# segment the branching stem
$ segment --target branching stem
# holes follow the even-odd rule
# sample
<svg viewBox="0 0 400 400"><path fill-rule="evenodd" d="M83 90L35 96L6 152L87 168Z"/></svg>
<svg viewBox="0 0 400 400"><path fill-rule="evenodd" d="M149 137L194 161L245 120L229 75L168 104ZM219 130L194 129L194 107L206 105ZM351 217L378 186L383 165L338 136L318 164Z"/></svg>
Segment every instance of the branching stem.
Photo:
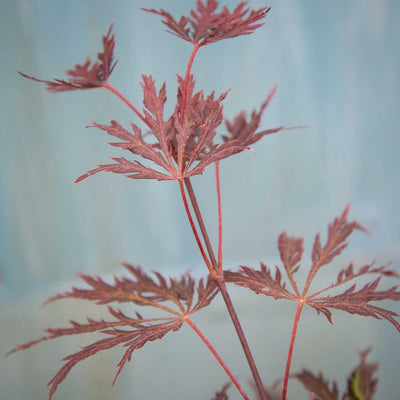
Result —
<svg viewBox="0 0 400 400"><path fill-rule="evenodd" d="M233 383L237 388L245 400L249 400L248 396L246 394L243 389L240 385L235 377L229 369L218 353L215 349L199 329L193 322L190 318L185 318L186 322L188 323L201 339L207 346L218 361L222 367L226 372L230 378Z"/></svg>
<svg viewBox="0 0 400 400"><path fill-rule="evenodd" d="M206 248L210 258L211 263L214 268L217 264L214 252L207 232L200 210L196 197L194 193L193 187L189 178L185 178L184 180L191 204L194 212L201 232L203 237Z"/></svg>
<svg viewBox="0 0 400 400"><path fill-rule="evenodd" d="M223 278L222 257L222 222L220 206L220 199L221 199L219 187L220 186L218 165L216 166L217 172L217 184L219 211L219 233L218 256L218 264L206 229L204 223L193 188L189 179L184 179L191 203L210 257L211 263L205 253L195 225L188 205L182 180L179 180L180 189L186 212L201 254L211 275L215 280L219 287L234 326L241 344L260 395L261 400L266 400L265 395L265 391L261 379L245 336L237 315L227 290L225 282ZM180 122L183 123L185 111L188 86L191 68L196 54L201 45L195 43L187 65L183 90L180 114Z"/></svg>
<svg viewBox="0 0 400 400"><path fill-rule="evenodd" d="M266 400L264 387L256 365L244 333L237 315L228 292L223 278L220 278L217 282L224 300L238 337L247 360L255 382L257 388L259 393L262 400Z"/></svg>
<svg viewBox="0 0 400 400"><path fill-rule="evenodd" d="M215 274L214 270L205 252L200 238L198 234L197 229L193 220L187 200L184 186L182 180L178 180L181 194L187 216L198 246L204 261L211 275L214 276Z"/></svg>
<svg viewBox="0 0 400 400"><path fill-rule="evenodd" d="M287 389L291 363L293 351L295 340L299 320L304 303L302 300L298 305L294 321L293 326L290 344L288 352L285 375L282 394L282 400L286 400Z"/></svg>
<svg viewBox="0 0 400 400"><path fill-rule="evenodd" d="M228 292L226 286L223 276L222 264L220 269L216 269L216 265L210 266L207 256L206 256L192 218L186 199L182 182L179 180L183 200L191 226L201 253L212 276L218 285L235 329L251 371L261 399L266 400L264 387L253 357L243 330L235 310ZM200 211L193 188L191 186L192 195L190 198L194 210L198 221L200 226L199 218L202 220ZM208 237L205 227L202 231L203 236ZM195 203L191 200L194 199Z"/></svg>

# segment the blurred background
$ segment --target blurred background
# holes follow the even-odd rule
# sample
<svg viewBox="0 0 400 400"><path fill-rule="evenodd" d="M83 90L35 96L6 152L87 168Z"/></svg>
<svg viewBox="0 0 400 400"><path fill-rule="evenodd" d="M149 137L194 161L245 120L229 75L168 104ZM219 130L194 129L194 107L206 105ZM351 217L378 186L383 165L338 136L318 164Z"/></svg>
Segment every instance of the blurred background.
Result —
<svg viewBox="0 0 400 400"><path fill-rule="evenodd" d="M184 74L192 46L164 31L159 17L140 11L140 7L164 8L176 16L187 13L196 1L178 0L84 0L4 0L0 2L1 75L0 220L0 349L3 354L16 345L40 337L46 327L65 326L69 319L83 321L85 316L105 316L80 302L66 301L39 308L43 301L56 292L79 284L76 273L98 274L106 278L123 274L122 261L175 276L191 269L197 277L206 273L186 219L176 182L135 181L113 174L99 174L79 184L72 184L76 178L122 152L108 145L109 139L103 131L83 128L94 120L105 124L113 118L124 124L141 122L115 96L104 90L50 94L44 86L22 78L17 71L43 79L64 78L63 71L97 54L110 24L114 23L117 65L109 82L141 109L140 74L152 74L159 86L165 80L169 97L167 112L172 112L177 88L175 73ZM351 202L350 215L374 234L354 233L351 245L334 267L324 269L320 284L334 281L339 268L354 259L356 266L375 260L378 266L390 261L399 269L400 253L399 173L400 33L400 3L395 0L362 0L326 2L315 0L250 0L251 7L271 6L265 25L250 36L223 41L201 49L193 67L198 89L220 92L232 88L224 104L225 117L232 118L240 111L257 109L273 86L278 84L278 92L264 115L261 127L309 125L306 129L292 130L268 136L254 146L255 152L244 152L220 163L224 228L224 258L226 269L242 264L257 267L260 260L271 266L278 262L277 235L284 230L292 235L305 237L308 251L317 231L326 232L326 225ZM188 328L139 350L111 390L110 386L122 349L99 355L75 367L57 392L55 399L209 399L228 379L208 351ZM380 384L377 399L399 400L400 374L397 361L400 354L399 335L389 323L334 313L334 326L308 309L301 319L293 363L294 373L304 366L338 381L341 388L345 388L345 377L358 362L357 351L372 345L371 361L380 360ZM242 289L232 288L233 297L266 384L282 377L296 305L256 296ZM91 338L59 339L3 359L0 365L0 399L46 399L46 384L61 365L60 358L91 342ZM246 387L249 372L220 299L195 319ZM217 213L213 167L203 175L192 179L213 242L217 233ZM294 382L288 394L299 400L308 398ZM302 266L310 265L307 251ZM240 398L232 387L231 399ZM220 2L233 7L237 2ZM400 312L397 303L389 306Z"/></svg>

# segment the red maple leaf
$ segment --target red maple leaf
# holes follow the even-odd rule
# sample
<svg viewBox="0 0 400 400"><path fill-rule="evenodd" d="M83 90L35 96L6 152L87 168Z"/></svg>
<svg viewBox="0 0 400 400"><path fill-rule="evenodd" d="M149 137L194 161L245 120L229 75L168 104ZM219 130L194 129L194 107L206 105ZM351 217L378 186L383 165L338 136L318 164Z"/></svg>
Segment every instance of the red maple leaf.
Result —
<svg viewBox="0 0 400 400"><path fill-rule="evenodd" d="M58 92L82 89L88 89L100 87L107 81L117 62L113 62L113 54L115 43L115 39L112 33L112 25L111 25L106 36L103 37L103 51L97 54L98 61L94 61L93 65L91 61L88 57L84 63L75 65L74 69L66 70L66 74L69 76L69 80L55 79L53 81L41 80L20 72L19 73L26 78L39 82L45 83L48 90L52 92Z"/></svg>
<svg viewBox="0 0 400 400"><path fill-rule="evenodd" d="M263 25L262 20L271 8L265 7L255 10L251 10L246 7L247 2L241 2L232 12L225 6L219 13L217 10L219 5L217 0L208 0L205 2L198 0L196 9L192 9L189 16L181 16L178 21L168 12L164 10L144 9L143 10L156 14L164 18L162 22L167 26L169 32L195 45L203 46L224 39L250 34L259 27Z"/></svg>
<svg viewBox="0 0 400 400"><path fill-rule="evenodd" d="M96 127L121 140L110 144L137 155L139 159L129 159L125 157L112 157L113 163L102 164L79 177L77 182L101 171L117 173L135 179L182 180L194 175L202 174L207 166L244 150L265 136L283 130L283 126L271 129L258 131L263 113L275 94L276 88L271 91L258 111L253 111L248 121L244 112L240 112L232 122L226 121L227 134L216 140L217 132L224 119L222 103L226 96L226 92L217 97L214 92L206 96L203 91L194 92L195 81L188 66L185 78L178 76L178 92L175 110L169 117L165 116L164 109L167 98L165 83L157 90L154 79L146 75L142 75L143 103L144 107L142 113L108 83L108 79L115 66L113 55L115 41L111 26L106 36L103 37L103 51L97 54L98 60L92 63L89 58L81 65L66 71L69 79L42 80L20 73L25 78L44 83L49 91L56 92L104 87L120 97L140 118L150 130L143 133L138 125L131 123L131 132L113 119L109 126L94 122L92 126ZM262 25L262 21L270 8L249 9L243 1L232 11L225 7L218 11L218 2L215 0L198 1L196 9L191 10L189 17L181 17L178 23L167 11L145 10L163 16L163 21L172 32L194 44L196 48L223 39L249 34Z"/></svg>
<svg viewBox="0 0 400 400"><path fill-rule="evenodd" d="M244 116L236 118L233 124L227 123L229 135L223 137L220 143L216 142L217 128L223 123L223 107L222 103L228 93L226 91L216 98L214 92L206 97L202 91L194 92L195 79L190 75L187 86L185 114L181 115L184 79L178 75L178 86L177 103L174 111L170 117L166 118L164 114L164 109L167 97L165 82L157 91L154 79L150 76L143 75L142 85L143 91L143 113L150 131L144 134L136 124L131 123L132 133L126 129L116 121L111 121L110 125L102 125L95 122L92 125L123 141L109 143L112 145L128 151L154 164L146 165L136 159L131 161L123 157L112 159L117 163L101 165L78 178L77 182L101 171L117 173L135 179L178 180L202 173L208 165L247 149L254 143L266 135L284 130L283 126L269 130L257 131L261 121L261 115L273 97L276 89L272 90L258 112L254 111L249 122L243 121Z"/></svg>
<svg viewBox="0 0 400 400"><path fill-rule="evenodd" d="M304 250L303 245L303 239L290 237L284 232L279 236L278 245L283 266L293 290L289 290L282 279L282 272L277 266L274 276L269 268L261 263L261 269L257 270L246 266L241 266L237 272L229 271L224 272L227 281L246 287L258 294L263 294L278 299L286 299L309 305L332 322L331 309L341 310L353 314L387 320L400 332L400 324L396 319L399 315L395 312L384 307L380 307L370 303L387 300L400 301L400 295L399 284L385 290L380 290L379 285L384 277L400 279L399 273L393 270L388 269L388 266L374 267L373 263L360 267L356 272L352 263L347 267L340 270L336 282L312 294L308 294L310 286L317 273L343 251L349 245L346 241L352 232L356 229L366 231L355 221L347 221L349 207L346 207L342 215L334 220L328 227L326 243L322 246L319 232L316 236L312 252L312 262L302 294L298 289L294 275L299 269ZM379 277L365 284L360 288L354 283L339 294L329 293L340 287L357 279L369 275L379 275ZM328 291L328 296L321 296Z"/></svg>
<svg viewBox="0 0 400 400"><path fill-rule="evenodd" d="M205 282L202 278L197 284L189 274L185 274L178 279L165 279L159 272L154 272L154 277L146 273L141 268L125 264L125 266L133 278L114 278L114 283L107 283L98 276L80 275L81 279L90 287L85 289L73 288L68 292L56 295L47 302L68 298L87 300L99 305L114 303L130 303L140 306L152 307L164 311L167 315L161 318L145 318L137 312L133 316L129 316L123 312L108 305L108 311L114 320L107 321L88 318L86 323L81 323L70 321L71 326L66 328L52 328L44 330L48 335L14 348L8 354L29 348L41 342L65 336L96 332L106 336L106 337L84 347L79 351L64 358L65 363L48 384L50 386L49 399L51 399L60 384L76 364L98 353L121 345L126 349L119 363L113 384L120 373L126 362L131 360L132 353L144 346L148 342L160 339L168 333L178 331L188 317L197 311L209 305L218 292L215 282L209 277Z"/></svg>

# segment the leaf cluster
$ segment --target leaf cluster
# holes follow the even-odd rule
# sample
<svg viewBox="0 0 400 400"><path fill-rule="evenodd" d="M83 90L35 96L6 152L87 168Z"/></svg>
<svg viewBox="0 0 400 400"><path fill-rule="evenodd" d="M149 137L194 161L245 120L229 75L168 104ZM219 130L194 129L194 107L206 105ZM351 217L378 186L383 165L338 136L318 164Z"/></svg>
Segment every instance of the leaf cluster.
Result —
<svg viewBox="0 0 400 400"><path fill-rule="evenodd" d="M90 287L83 289L73 287L69 292L58 294L46 302L69 298L86 300L98 305L108 305L108 312L112 318L111 320L95 320L90 318L84 323L70 321L70 326L65 328L50 328L45 330L46 335L38 339L18 346L11 350L8 354L27 349L41 342L66 336L88 333L100 333L105 337L64 358L65 363L50 381L49 399L51 399L59 385L75 365L99 352L123 345L125 351L118 364L118 368L113 383L120 373L126 362L131 360L133 352L141 348L149 342L163 338L167 333L178 331L187 318L199 310L209 305L218 292L215 282L209 276L207 280L201 279L197 282L187 273L178 279L166 279L158 272L154 272L153 276L146 273L139 267L123 264L132 277L114 278L114 283L107 283L98 276L80 275L80 278ZM166 316L161 318L144 318L137 310L133 315L129 315L111 306L110 303L128 303L138 306L149 307L165 312Z"/></svg>
<svg viewBox="0 0 400 400"><path fill-rule="evenodd" d="M52 81L43 80L18 72L24 77L38 82L45 83L48 91L55 92L62 92L66 91L91 89L101 87L106 83L116 64L113 60L113 55L115 44L115 38L112 32L112 25L111 25L106 35L102 38L103 46L103 51L97 54L97 61L93 62L88 57L83 64L76 64L74 69L66 70L66 74L69 78L69 80L59 79L55 79Z"/></svg>
<svg viewBox="0 0 400 400"><path fill-rule="evenodd" d="M260 269L240 265L239 271L224 271L222 276L195 281L188 273L177 279L167 279L160 273L147 274L141 268L124 264L130 276L126 278L115 278L111 284L97 276L79 275L88 287L75 288L52 297L48 302L67 298L85 300L101 306L107 305L109 320L88 318L84 323L71 321L68 327L47 329L45 336L14 348L10 353L26 349L41 342L66 336L93 333L101 334L102 338L63 358L64 364L50 381L49 398L52 398L57 388L76 364L102 351L119 346L124 348L113 383L134 352L149 342L163 338L168 333L178 331L185 322L189 322L192 314L209 305L218 292L217 279L221 288L227 281L275 299L286 299L311 307L324 316L332 323L332 309L341 310L353 314L387 320L399 331L398 313L374 303L385 300L400 301L399 284L384 290L380 285L383 278L400 278L399 274L387 266L375 267L373 262L355 269L353 262L341 269L333 283L310 294L310 288L317 274L343 252L348 244L348 239L355 230L366 231L358 222L348 220L349 206L329 225L324 243L319 233L315 236L308 273L304 286L300 289L296 279L304 254L304 240L281 233L277 241L282 266L272 269L262 263ZM131 121L129 129L112 119L108 125L94 122L90 126L105 132L114 139L110 145L129 152L135 158L115 157L112 164L103 164L79 177L77 182L102 171L120 174L133 179L181 180L203 173L207 166L245 150L265 136L283 130L284 126L260 131L261 117L275 95L276 87L272 89L261 106L249 115L242 111L230 121L223 118L223 103L229 91L218 95L195 90L195 79L190 73L191 62L200 47L225 39L251 34L261 25L270 8L249 9L246 2L242 2L231 11L226 7L219 10L218 0L198 0L194 9L177 20L166 10L142 9L159 16L169 32L193 45L193 51L185 76L177 75L178 85L175 108L169 117L164 114L167 97L166 85L157 86L151 75L142 75L143 109L139 111L107 83L116 64L114 57L115 40L111 25L103 40L103 48L94 62L89 59L66 72L68 79L41 80L20 72L25 78L44 83L49 91L56 92L102 88L110 90L123 99L144 123L145 129ZM360 354L361 361L348 380L348 388L340 400L371 400L376 390L377 380L375 376L377 365L366 363L368 350ZM315 375L306 369L295 376L318 400L339 400L339 391L336 382L329 383L322 374ZM159 318L145 318L136 310L130 314L114 307L113 303L125 303L138 307L148 307L164 312L166 316ZM273 400L280 399L275 385L266 389L266 399ZM214 400L228 400L228 384L215 394ZM357 279L375 276L360 288ZM225 121L225 134L218 132Z"/></svg>
<svg viewBox="0 0 400 400"><path fill-rule="evenodd" d="M213 43L217 41L225 39L253 33L256 29L263 25L262 21L270 9L269 7L263 7L259 9L250 9L246 6L246 2L240 2L231 12L226 6L219 12L217 12L219 5L217 0L208 0L205 2L198 0L196 9L191 10L189 16L181 16L178 21L168 12L162 9L161 10L149 9L144 8L145 11L150 12L163 17L163 24L168 28L167 31L180 38L198 46L202 46Z"/></svg>
<svg viewBox="0 0 400 400"><path fill-rule="evenodd" d="M125 157L114 157L112 164L103 164L79 177L76 182L102 171L120 174L135 179L179 180L202 173L208 165L247 149L266 135L281 131L284 127L258 131L262 115L275 93L276 87L272 90L258 111L254 110L248 120L245 111L240 112L232 121L225 120L227 133L216 142L217 131L224 120L222 103L228 93L226 92L215 98L215 92L205 96L203 91L194 92L195 80L189 73L184 79L178 75L178 90L175 110L169 117L165 116L164 109L167 98L165 82L158 89L152 76L143 75L141 84L143 91L143 110L142 115L135 109L146 125L145 133L138 125L131 123L130 131L113 119L108 126L94 122L91 126L98 128L119 140L110 144L132 153L140 159L129 160ZM243 1L231 12L225 6L219 13L217 0L209 0L205 3L199 0L196 9L191 10L188 17L182 16L178 22L165 10L144 9L148 11L163 16L163 21L173 33L194 44L201 46L223 39L249 34L262 25L261 21L270 9L266 8L251 11ZM20 73L24 77L46 84L48 90L53 92L104 87L111 89L108 83L108 79L115 66L113 55L115 41L111 26L106 36L103 37L103 51L97 54L98 60L92 64L89 58L82 65L78 64L74 69L65 71L70 79L42 80Z"/></svg>
<svg viewBox="0 0 400 400"><path fill-rule="evenodd" d="M194 78L190 75L186 99L185 116L181 115L181 106L184 81L182 77L178 76L179 87L177 105L174 112L168 119L164 119L164 106L167 98L165 84L157 91L154 80L149 76L144 75L142 83L143 93L144 114L152 135L143 134L141 129L135 124L131 123L132 132L128 131L116 121L111 121L110 125L102 125L95 122L92 125L123 141L110 144L123 149L152 162L154 166L148 167L138 160L130 161L123 157L112 159L117 163L101 165L78 178L77 183L89 176L102 171L118 173L134 179L180 180L194 175L201 174L208 165L249 148L249 146L268 134L279 132L283 127L256 132L260 124L261 114L268 103L263 104L259 112L254 111L247 122L243 112L231 123L227 120L228 135L224 137L222 143L214 143L218 128L223 121L223 109L222 102L226 96L226 92L215 98L213 93L205 97L203 91L194 92ZM267 97L272 99L273 92Z"/></svg>
<svg viewBox="0 0 400 400"><path fill-rule="evenodd" d="M324 315L332 324L331 309L341 310L353 314L387 320L400 332L400 325L396 318L400 315L384 307L377 306L370 303L387 300L400 301L400 295L399 284L384 290L379 288L383 277L400 278L399 274L385 266L375 267L373 263L355 269L353 263L340 270L335 282L309 295L308 293L312 282L319 271L341 253L348 245L347 238L356 230L366 231L355 221L348 221L349 206L347 206L342 215L338 217L328 226L326 242L322 246L319 232L315 238L312 251L311 264L303 290L300 291L296 282L295 275L301 267L300 262L304 254L303 239L288 236L284 231L278 238L278 247L283 268L275 267L275 273L262 262L259 270L245 266L240 266L238 271L225 271L225 280L247 288L258 294L262 294L277 299L285 299L308 305ZM362 277L367 277L374 275L378 276L361 287L357 287L356 280ZM337 294L331 293L344 286L344 292ZM283 278L283 269L291 287L287 285Z"/></svg>

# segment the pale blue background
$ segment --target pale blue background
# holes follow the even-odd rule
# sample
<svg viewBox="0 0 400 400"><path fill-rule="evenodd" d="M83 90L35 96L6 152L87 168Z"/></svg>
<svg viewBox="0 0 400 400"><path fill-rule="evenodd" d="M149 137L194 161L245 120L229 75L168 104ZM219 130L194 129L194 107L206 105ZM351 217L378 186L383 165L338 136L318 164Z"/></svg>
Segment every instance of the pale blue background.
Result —
<svg viewBox="0 0 400 400"><path fill-rule="evenodd" d="M65 321L52 319L67 312L59 305L58 312L36 309L37 305L56 290L63 290L75 281L76 272L110 275L121 271L120 260L167 272L203 268L184 214L176 182L135 181L111 174L100 174L74 186L73 181L84 172L122 153L110 147L105 133L83 127L93 120L103 124L113 119L138 122L125 105L103 90L54 94L45 91L43 86L20 78L17 70L45 79L64 76L63 71L100 50L100 41L113 21L117 42L115 54L119 61L110 82L141 108L140 73L151 73L159 84L166 79L170 102L166 108L171 112L176 90L175 71L183 75L191 45L163 32L159 18L139 11L141 6L167 9L177 16L189 10L191 2L182 0L98 1L3 0L0 4L1 71L0 224L0 285L2 350L40 335L43 328ZM278 84L278 93L264 116L262 127L309 125L307 129L289 131L268 137L254 146L256 153L246 152L221 163L222 192L224 209L224 249L226 265L257 264L260 259L273 264L277 256L276 237L283 229L309 240L351 201L351 215L374 233L372 237L356 233L348 254L360 262L376 259L379 264L392 260L399 269L400 216L399 209L400 43L400 3L395 0L360 0L327 2L319 0L271 0L266 25L251 36L220 42L200 51L193 68L200 89L222 91L233 88L225 102L225 115L232 117L242 109L258 107L274 84ZM345 326L328 329L329 338L315 354L306 351L310 336L299 337L298 369L304 364L300 352L317 357L310 363L314 370L328 369L334 354L326 345L347 342L346 371L356 362L354 350L372 344L381 363L382 389L379 399L398 400L400 375L395 363L399 342L395 330L385 322L356 320L351 336ZM40 361L47 345L3 361L6 390L0 391L0 399L38 398L46 393L42 385L59 365L57 359L76 348L60 349L60 355ZM213 168L193 181L213 239L216 233L216 206ZM85 398L128 398L123 383L112 391L94 390L87 385L73 385L73 378L62 386L56 399ZM271 379L282 374L281 364L275 370L268 362L269 348L289 327L255 343L264 371L273 370ZM315 333L330 326L311 315L309 330ZM112 365L102 371L107 388L114 370ZM164 398L160 393L142 391L138 398ZM40 377L33 376L29 365L43 365ZM208 399L219 383L210 382L210 393L191 398ZM226 378L216 365L214 377L222 385ZM135 368L129 365L125 373L126 385L131 384L130 375ZM91 365L88 361L78 370L89 376ZM244 291L237 292L245 304L252 304ZM203 370L214 362L205 352ZM281 353L274 358L284 359L287 343L285 338ZM287 309L284 320L290 322L293 310ZM171 380L187 369L185 362ZM246 317L258 311L244 307ZM259 8L266 3L254 0L251 5ZM188 390L193 390L197 382L187 381ZM160 364L159 353L154 352L153 361ZM143 390L138 383L126 390ZM249 372L244 365L242 373L245 378ZM98 371L89 379L99 380ZM327 271L330 281L336 273ZM67 318L76 318L72 309ZM76 391L67 393L68 384ZM335 377L347 371L333 372Z"/></svg>

